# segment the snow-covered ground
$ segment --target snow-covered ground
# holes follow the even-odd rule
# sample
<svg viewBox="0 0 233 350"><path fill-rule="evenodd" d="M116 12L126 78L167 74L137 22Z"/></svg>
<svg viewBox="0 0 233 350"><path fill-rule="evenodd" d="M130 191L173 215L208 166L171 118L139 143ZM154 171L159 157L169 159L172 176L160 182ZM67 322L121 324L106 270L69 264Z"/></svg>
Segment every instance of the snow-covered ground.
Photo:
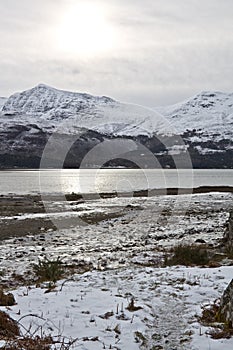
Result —
<svg viewBox="0 0 233 350"><path fill-rule="evenodd" d="M76 263L84 261L92 264L94 269L82 275L78 274L73 275L71 280L59 281L55 290L45 294L46 288L20 287L13 292L18 305L9 308L0 307L22 323L22 331L30 330L31 335L36 330L41 335L41 326L45 334L51 334L55 337L65 337L67 341L71 338L76 340L70 349L95 350L109 348L116 349L207 350L231 350L233 346L233 339L225 340L214 340L207 334L208 328L199 325L197 315L201 315L201 307L220 297L233 275L233 266L214 268L156 267L164 247L171 246L181 241L194 242L200 238L213 245L222 237L229 210L232 206L233 194L220 193L198 195L162 196L147 198L112 198L86 202L79 205L82 210L73 213L78 216L83 212L121 213L120 216L94 224L62 229L52 232L44 232L40 235L11 239L2 243L0 247L1 266L6 272L5 278L10 278L12 272L21 273L27 270L31 263L37 261L38 257L46 256L52 259L60 256L65 263ZM140 309L132 312L126 309L133 297Z"/></svg>
<svg viewBox="0 0 233 350"><path fill-rule="evenodd" d="M233 193L208 193L205 194L132 198L127 197L85 201L84 203L70 206L69 202L61 203L53 203L47 206L48 213L34 214L23 214L19 216L10 216L9 220L18 220L22 221L34 217L51 218L59 228L66 218L68 228L61 228L54 232L46 232L45 227L41 226L41 235L29 235L19 238L13 238L3 242L0 246L1 265L3 269L20 273L27 268L30 263L37 260L39 256L47 255L51 258L62 257L65 262L70 263L84 260L92 263L94 267L101 266L109 268L117 268L131 264L146 263L152 263L158 261L158 252L167 247L171 247L180 242L194 242L198 239L204 240L209 244L215 245L218 240L222 238L229 212L233 205ZM82 219L84 215L94 219L99 214L113 215L113 218L94 224L86 224Z"/></svg>
<svg viewBox="0 0 233 350"><path fill-rule="evenodd" d="M76 340L71 349L93 350L108 349L162 349L169 350L173 349L198 350L231 350L233 345L233 339L223 340L212 340L208 334L208 328L200 325L197 320L197 315L201 315L201 306L205 305L220 297L224 289L232 278L233 267L222 267L217 269L172 267L173 268L126 268L117 270L89 272L82 275L74 275L72 280L60 281L54 291L45 294L45 289L22 287L13 292L18 304L8 309L1 307L2 310L6 310L13 318L19 320L24 334L28 329L32 335L36 330L40 335L42 327L43 334L52 334L56 339L65 337L67 341L71 338ZM138 311L130 311L126 309L133 297L136 307L142 307Z"/></svg>

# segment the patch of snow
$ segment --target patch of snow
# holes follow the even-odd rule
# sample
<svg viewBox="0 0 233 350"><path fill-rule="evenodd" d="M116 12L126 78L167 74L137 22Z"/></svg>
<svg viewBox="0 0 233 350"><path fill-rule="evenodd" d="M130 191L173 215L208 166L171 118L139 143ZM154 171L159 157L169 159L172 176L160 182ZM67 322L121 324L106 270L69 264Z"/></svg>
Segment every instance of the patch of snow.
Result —
<svg viewBox="0 0 233 350"><path fill-rule="evenodd" d="M222 150L214 149L204 148L200 146L195 146L196 150L197 149L199 153L203 155L207 154L220 153L224 153L225 151L226 150Z"/></svg>
<svg viewBox="0 0 233 350"><path fill-rule="evenodd" d="M168 154L170 155L174 155L179 154L183 152L187 151L188 147L187 145L174 145L170 147L168 147Z"/></svg>
<svg viewBox="0 0 233 350"><path fill-rule="evenodd" d="M7 100L8 99L4 97L0 97L0 113L1 111L3 107L3 106Z"/></svg>

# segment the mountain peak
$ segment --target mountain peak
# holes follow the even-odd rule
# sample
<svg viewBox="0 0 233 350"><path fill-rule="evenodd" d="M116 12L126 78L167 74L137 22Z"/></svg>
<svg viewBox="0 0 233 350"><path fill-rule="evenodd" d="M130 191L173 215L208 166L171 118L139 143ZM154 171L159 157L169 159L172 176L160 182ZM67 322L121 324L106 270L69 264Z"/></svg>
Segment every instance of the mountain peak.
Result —
<svg viewBox="0 0 233 350"><path fill-rule="evenodd" d="M52 90L56 89L48 85L43 83L40 83L33 88L31 89L42 89Z"/></svg>
<svg viewBox="0 0 233 350"><path fill-rule="evenodd" d="M233 93L228 93L217 91L201 91L192 97L182 102L166 107L160 107L159 112L168 118L176 128L176 129L181 135L185 130L200 129L204 132L206 132L214 134L226 134L232 130L233 118Z"/></svg>
<svg viewBox="0 0 233 350"><path fill-rule="evenodd" d="M77 92L73 92L64 90L58 89L54 87L43 83L40 83L35 86L27 90L21 92L21 93L30 92L39 91L45 93L43 92L49 91L47 92L57 93L78 94ZM79 94L81 94L80 92Z"/></svg>
<svg viewBox="0 0 233 350"><path fill-rule="evenodd" d="M112 99L104 96L100 97L91 95L86 93L70 92L71 91L60 90L50 86L43 83L41 83L30 89L11 95L8 100L4 104L2 110L4 112L13 112L30 115L43 115L52 113L56 115L64 114L66 110L67 114L77 114L77 112L84 108L100 104L110 104L116 102Z"/></svg>

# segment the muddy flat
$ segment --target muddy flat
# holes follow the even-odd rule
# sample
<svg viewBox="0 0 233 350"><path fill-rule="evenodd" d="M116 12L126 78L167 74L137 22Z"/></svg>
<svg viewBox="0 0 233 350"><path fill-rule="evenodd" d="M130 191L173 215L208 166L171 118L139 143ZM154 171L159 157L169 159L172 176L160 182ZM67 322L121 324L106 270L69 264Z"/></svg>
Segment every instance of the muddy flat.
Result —
<svg viewBox="0 0 233 350"><path fill-rule="evenodd" d="M233 193L233 187L225 186L203 186L191 190L186 188L155 189L148 191L143 190L132 193L117 193L113 192L96 194L86 194L82 195L73 193L67 194L63 201L56 195L49 195L41 197L40 195L5 195L0 197L0 240L7 239L13 237L19 237L29 235L39 234L43 232L56 231L58 223L59 228L73 228L81 222L76 218L81 218L88 224L93 224L125 215L124 208L118 203L117 198L128 198L130 203L130 198L152 198L158 196L165 196L196 194L217 192L220 193ZM115 205L108 208L108 203L103 201L116 198ZM104 203L104 208L97 210ZM57 217L55 224L53 217Z"/></svg>

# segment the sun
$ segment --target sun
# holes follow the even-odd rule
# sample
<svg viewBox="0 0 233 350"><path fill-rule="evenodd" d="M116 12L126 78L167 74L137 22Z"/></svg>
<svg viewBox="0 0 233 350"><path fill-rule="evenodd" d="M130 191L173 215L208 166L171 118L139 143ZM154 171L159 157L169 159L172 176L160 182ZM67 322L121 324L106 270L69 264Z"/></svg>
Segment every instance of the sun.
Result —
<svg viewBox="0 0 233 350"><path fill-rule="evenodd" d="M90 56L104 53L113 49L116 43L116 33L113 26L109 20L106 11L101 7L94 4L82 3L74 4L67 9L66 10L60 19L56 35L58 48L64 53L75 55L86 56Z"/></svg>

